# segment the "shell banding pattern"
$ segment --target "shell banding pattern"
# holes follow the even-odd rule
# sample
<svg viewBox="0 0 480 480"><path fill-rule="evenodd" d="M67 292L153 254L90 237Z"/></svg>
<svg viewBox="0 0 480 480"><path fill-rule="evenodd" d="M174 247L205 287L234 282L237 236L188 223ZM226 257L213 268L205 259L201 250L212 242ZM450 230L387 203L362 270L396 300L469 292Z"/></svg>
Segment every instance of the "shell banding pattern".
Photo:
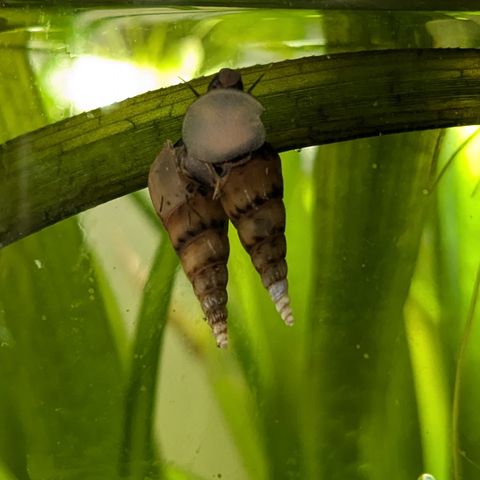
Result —
<svg viewBox="0 0 480 480"><path fill-rule="evenodd" d="M253 96L245 92L240 74L234 70L222 69L210 83L207 93L199 97L188 109L184 118L181 139L175 146L168 140L150 168L148 186L152 202L180 259L183 268L191 283L219 347L227 347L227 262L229 253L228 220L236 227L241 243L249 255L281 317L288 326L294 323L288 292L285 229L285 210L283 202L283 180L279 155L265 140L265 130L260 118L264 108Z"/></svg>

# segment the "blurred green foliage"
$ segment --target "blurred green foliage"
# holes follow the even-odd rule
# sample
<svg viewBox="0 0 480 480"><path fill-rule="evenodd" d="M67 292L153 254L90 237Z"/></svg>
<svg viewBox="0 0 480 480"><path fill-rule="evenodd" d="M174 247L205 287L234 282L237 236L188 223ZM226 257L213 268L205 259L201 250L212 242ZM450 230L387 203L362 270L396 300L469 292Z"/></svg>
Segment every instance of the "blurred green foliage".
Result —
<svg viewBox="0 0 480 480"><path fill-rule="evenodd" d="M428 471L437 480L453 479L453 457L459 458L465 480L480 476L480 421L476 411L480 400L478 381L480 326L475 318L464 361L457 432L452 432L452 409L456 362L478 263L480 139L472 129L451 129L359 140L283 154L290 290L297 323L291 330L283 326L234 232L230 231L231 247L229 301L231 343L227 352L217 350L183 273L175 274L177 262L145 197L140 193L53 226L0 251L0 479L84 479L129 478L326 479L411 480ZM133 9L73 11L4 10L0 24L0 141L75 113L75 105L48 88L56 69L86 54L154 66L172 82L173 71L192 76L214 72L223 66L237 66L342 50L427 46L478 47L479 16L456 18L446 14L192 9ZM458 436L460 451L453 450L452 436ZM445 174L437 184L436 175L448 163Z"/></svg>

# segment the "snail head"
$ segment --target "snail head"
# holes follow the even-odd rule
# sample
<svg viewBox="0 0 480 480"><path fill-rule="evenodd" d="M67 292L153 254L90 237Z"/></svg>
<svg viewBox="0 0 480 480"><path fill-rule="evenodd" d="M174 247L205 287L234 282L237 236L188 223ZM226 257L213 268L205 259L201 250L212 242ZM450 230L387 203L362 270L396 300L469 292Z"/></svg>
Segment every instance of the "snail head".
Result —
<svg viewBox="0 0 480 480"><path fill-rule="evenodd" d="M243 84L241 76L238 71L227 68L222 68L219 72L212 80L209 85L208 88L209 91L214 89L225 88L231 88L239 90L243 90Z"/></svg>

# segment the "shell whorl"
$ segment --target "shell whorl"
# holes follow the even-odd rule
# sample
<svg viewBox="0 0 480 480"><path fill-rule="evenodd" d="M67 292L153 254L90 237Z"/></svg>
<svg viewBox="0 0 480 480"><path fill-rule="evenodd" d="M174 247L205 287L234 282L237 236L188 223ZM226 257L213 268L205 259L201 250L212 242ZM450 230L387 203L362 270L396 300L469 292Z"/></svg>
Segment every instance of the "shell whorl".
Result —
<svg viewBox="0 0 480 480"><path fill-rule="evenodd" d="M251 154L248 162L232 167L227 180L222 188L220 200L228 216L237 229L242 244L250 256L255 267L260 274L263 285L268 291L283 321L288 325L293 325L293 318L288 291L286 255L285 222L285 210L283 202L283 182L280 159L278 155L269 144L265 143L262 147Z"/></svg>
<svg viewBox="0 0 480 480"><path fill-rule="evenodd" d="M213 332L219 347L226 347L228 342L227 329L227 294L226 287L228 280L227 262L229 254L228 229L228 219L219 201L213 199L213 192L194 184L179 173L178 164L179 151L170 142L166 142L162 150L152 165L149 175L148 185L152 202L180 259L183 268L193 287L194 292L200 303L206 318Z"/></svg>
<svg viewBox="0 0 480 480"><path fill-rule="evenodd" d="M211 81L207 92L190 105L184 117L181 140L174 146L168 140L150 169L148 185L153 204L179 257L183 268L191 283L219 347L227 347L227 290L228 272L226 266L229 254L228 231L228 218L235 225L243 246L247 251L282 319L288 325L294 324L288 291L285 228L285 208L283 202L283 181L279 156L265 140L265 129L260 117L265 108L250 93L261 77L244 93L240 72L223 68Z"/></svg>
<svg viewBox="0 0 480 480"><path fill-rule="evenodd" d="M290 301L288 293L288 285L286 279L280 280L272 284L268 289L270 296L274 303L279 314L286 325L291 326L293 325L294 321L292 310L290 306Z"/></svg>

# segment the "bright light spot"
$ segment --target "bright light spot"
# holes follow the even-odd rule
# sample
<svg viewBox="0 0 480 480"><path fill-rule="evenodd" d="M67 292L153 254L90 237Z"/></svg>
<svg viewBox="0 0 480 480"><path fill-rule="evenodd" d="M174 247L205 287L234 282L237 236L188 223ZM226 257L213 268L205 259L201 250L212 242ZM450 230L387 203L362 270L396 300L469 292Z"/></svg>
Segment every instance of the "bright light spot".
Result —
<svg viewBox="0 0 480 480"><path fill-rule="evenodd" d="M459 133L460 131L462 135L465 139L466 138L473 134L477 131L479 127L476 125L471 125L467 126L464 126L458 129Z"/></svg>
<svg viewBox="0 0 480 480"><path fill-rule="evenodd" d="M302 170L306 173L312 173L318 150L318 146L308 147L302 148L300 155L301 161L301 166Z"/></svg>
<svg viewBox="0 0 480 480"><path fill-rule="evenodd" d="M295 48L309 47L313 47L322 46L326 44L326 38L322 37L319 37L315 38L310 38L298 40L291 40L282 42L288 47Z"/></svg>
<svg viewBox="0 0 480 480"><path fill-rule="evenodd" d="M468 153L466 157L468 169L471 176L475 178L480 177L480 128L477 126L472 126L470 131L470 135L475 135L472 141L467 147L467 151Z"/></svg>
<svg viewBox="0 0 480 480"><path fill-rule="evenodd" d="M50 75L49 82L54 92L64 100L72 104L76 111L85 111L111 104L160 87L161 83L158 72L152 68L138 66L132 63L93 56L83 56L74 59L72 63L65 65Z"/></svg>
<svg viewBox="0 0 480 480"><path fill-rule="evenodd" d="M180 73L185 75L189 75L199 67L200 62L203 58L203 51L200 41L195 37L186 37L183 41L181 46L182 56L180 69Z"/></svg>
<svg viewBox="0 0 480 480"><path fill-rule="evenodd" d="M91 55L80 56L66 60L56 66L46 79L49 88L53 93L57 101L58 108L71 108L74 114L108 105L149 91L180 83L181 79L189 80L197 73L202 63L204 54L200 40L193 36L184 38L178 48L179 55L177 60L163 63L160 59L156 67L136 64L132 61L123 61Z"/></svg>
<svg viewBox="0 0 480 480"><path fill-rule="evenodd" d="M435 480L435 479L432 474L425 473L419 476L418 480Z"/></svg>

